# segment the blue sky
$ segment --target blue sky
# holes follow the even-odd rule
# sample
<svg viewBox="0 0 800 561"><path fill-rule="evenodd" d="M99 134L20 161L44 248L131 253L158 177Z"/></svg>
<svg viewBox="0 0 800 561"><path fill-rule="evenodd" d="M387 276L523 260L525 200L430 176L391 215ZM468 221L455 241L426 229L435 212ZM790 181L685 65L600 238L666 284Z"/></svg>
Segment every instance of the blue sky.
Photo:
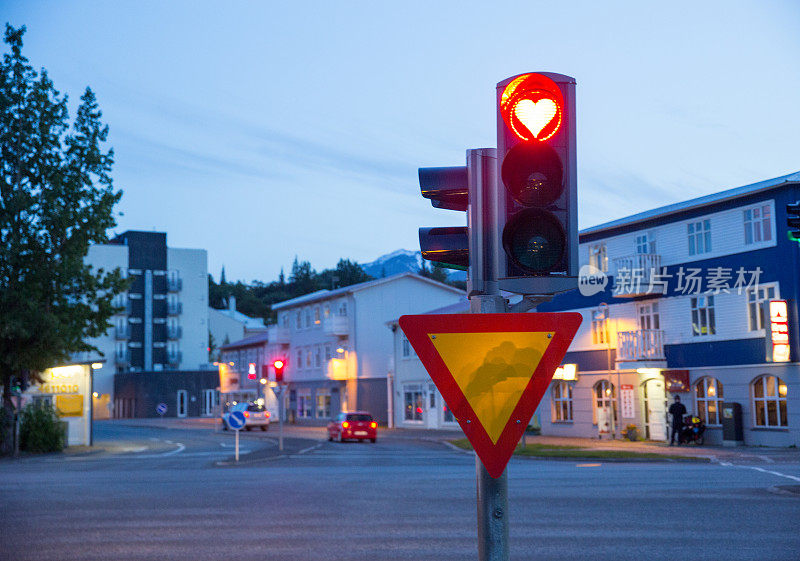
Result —
<svg viewBox="0 0 800 561"><path fill-rule="evenodd" d="M800 170L798 134L800 122L800 3L796 2L369 2L53 2L0 2L6 22L28 25L24 48L35 67L46 66L58 88L77 100L86 84L96 90L116 153L115 185L124 191L118 229L166 230L170 246L205 248L209 253L209 271L217 277L223 264L229 279L272 280L298 256L321 270L344 256L364 263L398 248L418 249L417 227L464 224L463 214L433 209L420 197L416 169L427 166L463 165L466 148L495 146L494 84L509 76L539 69L576 77L578 101L579 223L582 228L658 206Z"/></svg>

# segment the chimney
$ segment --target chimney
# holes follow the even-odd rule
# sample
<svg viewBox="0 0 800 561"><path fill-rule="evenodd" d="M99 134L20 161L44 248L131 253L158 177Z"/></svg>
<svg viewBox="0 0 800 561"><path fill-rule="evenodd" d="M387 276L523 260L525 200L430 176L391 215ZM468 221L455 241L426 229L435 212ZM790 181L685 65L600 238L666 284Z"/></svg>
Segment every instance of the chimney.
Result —
<svg viewBox="0 0 800 561"><path fill-rule="evenodd" d="M236 301L235 296L231 295L228 298L228 304L229 310L234 311L236 311Z"/></svg>

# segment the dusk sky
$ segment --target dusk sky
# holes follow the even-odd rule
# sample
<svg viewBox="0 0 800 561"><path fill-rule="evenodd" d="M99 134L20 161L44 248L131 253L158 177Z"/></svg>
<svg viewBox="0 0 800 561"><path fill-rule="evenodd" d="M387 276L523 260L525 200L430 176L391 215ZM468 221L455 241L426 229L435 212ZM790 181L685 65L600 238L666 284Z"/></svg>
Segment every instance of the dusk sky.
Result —
<svg viewBox="0 0 800 561"><path fill-rule="evenodd" d="M224 264L228 279L271 281L298 256L321 271L344 257L365 263L399 248L418 250L417 227L464 224L464 214L433 209L419 194L417 167L464 165L466 148L495 146L495 83L518 73L541 70L569 74L577 79L579 224L583 228L655 207L800 170L800 2L376 2L49 2L0 0L4 22L28 26L24 51L35 67L46 67L58 88L76 101L87 84L96 91L116 154L114 185L123 191L118 229L165 230L170 246L208 249L210 271L217 279Z"/></svg>

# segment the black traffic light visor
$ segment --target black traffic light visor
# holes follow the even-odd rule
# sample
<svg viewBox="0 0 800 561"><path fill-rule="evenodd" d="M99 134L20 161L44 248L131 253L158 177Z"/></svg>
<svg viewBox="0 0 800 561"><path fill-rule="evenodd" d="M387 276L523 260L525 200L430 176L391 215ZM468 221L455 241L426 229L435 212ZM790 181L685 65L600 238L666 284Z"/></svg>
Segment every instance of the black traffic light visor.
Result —
<svg viewBox="0 0 800 561"><path fill-rule="evenodd" d="M564 186L563 165L556 151L548 145L540 142L521 143L510 150L502 162L501 174L503 183L513 198L523 205L542 207L551 204L561 196Z"/></svg>

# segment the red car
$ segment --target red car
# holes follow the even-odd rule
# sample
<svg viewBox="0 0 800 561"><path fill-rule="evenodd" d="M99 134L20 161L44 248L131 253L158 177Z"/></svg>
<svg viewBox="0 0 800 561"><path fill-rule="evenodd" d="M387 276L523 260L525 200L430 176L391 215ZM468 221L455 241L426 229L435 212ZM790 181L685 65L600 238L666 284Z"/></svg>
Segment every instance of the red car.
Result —
<svg viewBox="0 0 800 561"><path fill-rule="evenodd" d="M328 423L327 429L329 442L335 440L339 442L343 442L350 439L355 440L365 440L369 439L372 443L376 443L377 431L377 424L369 412L358 411L354 412L340 413L335 419Z"/></svg>

